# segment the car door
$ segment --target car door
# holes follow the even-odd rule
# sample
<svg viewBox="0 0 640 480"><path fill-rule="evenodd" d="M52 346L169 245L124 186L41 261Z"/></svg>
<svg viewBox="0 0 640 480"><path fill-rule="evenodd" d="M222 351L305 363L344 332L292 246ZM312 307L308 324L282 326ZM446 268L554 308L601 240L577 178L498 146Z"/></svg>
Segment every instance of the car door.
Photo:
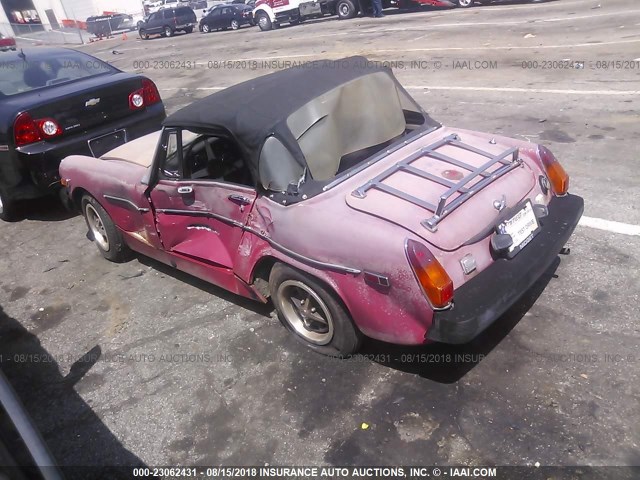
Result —
<svg viewBox="0 0 640 480"><path fill-rule="evenodd" d="M230 7L223 7L222 9L219 28L225 28L230 27L231 21L233 17L233 13L234 11L235 10Z"/></svg>
<svg viewBox="0 0 640 480"><path fill-rule="evenodd" d="M143 29L147 31L146 32L151 34L160 33L162 30L162 20L163 22L162 14L162 10L157 12L150 15L146 23L146 28Z"/></svg>
<svg viewBox="0 0 640 480"><path fill-rule="evenodd" d="M209 24L211 29L213 30L217 29L222 28L223 24L222 13L223 8L220 7L215 9L211 12L211 16Z"/></svg>
<svg viewBox="0 0 640 480"><path fill-rule="evenodd" d="M255 188L251 186L251 176L234 141L223 136L183 129L164 129L161 154L165 157L158 162L158 180L150 194L156 217L156 225L164 249L172 253L207 265L218 276L218 285L224 285L234 268L238 249L256 194Z"/></svg>
<svg viewBox="0 0 640 480"><path fill-rule="evenodd" d="M171 8L163 10L164 22L165 27L167 25L175 29L176 25L176 13L174 9Z"/></svg>

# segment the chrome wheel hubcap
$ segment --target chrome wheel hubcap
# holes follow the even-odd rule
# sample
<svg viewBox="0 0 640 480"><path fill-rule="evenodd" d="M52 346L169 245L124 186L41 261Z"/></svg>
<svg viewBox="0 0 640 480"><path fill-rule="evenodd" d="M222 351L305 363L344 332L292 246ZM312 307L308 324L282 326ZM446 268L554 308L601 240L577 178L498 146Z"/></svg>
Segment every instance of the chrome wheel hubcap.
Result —
<svg viewBox="0 0 640 480"><path fill-rule="evenodd" d="M347 16L349 13L349 8L346 4L342 4L340 7L340 11L343 16Z"/></svg>
<svg viewBox="0 0 640 480"><path fill-rule="evenodd" d="M298 334L309 342L318 345L326 345L332 340L334 329L332 317L327 306L319 296L308 285L296 280L287 280L278 287L276 299L285 319Z"/></svg>
<svg viewBox="0 0 640 480"><path fill-rule="evenodd" d="M262 27L266 27L267 25L267 20L265 16L261 16L259 22L260 26Z"/></svg>
<svg viewBox="0 0 640 480"><path fill-rule="evenodd" d="M94 238L94 239L98 244L104 251L109 251L109 243L105 228L103 223L97 211L91 204L87 204L86 209L86 216L88 224Z"/></svg>

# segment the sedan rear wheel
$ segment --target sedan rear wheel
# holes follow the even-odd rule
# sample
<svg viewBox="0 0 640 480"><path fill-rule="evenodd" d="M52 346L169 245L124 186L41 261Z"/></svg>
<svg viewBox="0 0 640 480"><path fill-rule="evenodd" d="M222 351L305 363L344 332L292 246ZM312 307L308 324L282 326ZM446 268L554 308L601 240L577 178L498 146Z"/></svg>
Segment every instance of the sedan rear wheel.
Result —
<svg viewBox="0 0 640 480"><path fill-rule="evenodd" d="M474 5L474 0L457 0L457 3L459 7L464 8L468 8Z"/></svg>
<svg viewBox="0 0 640 480"><path fill-rule="evenodd" d="M238 30L240 26L238 20L234 19L231 22L231 26L232 30Z"/></svg>
<svg viewBox="0 0 640 480"><path fill-rule="evenodd" d="M202 29L203 33L209 33L211 31L209 25L207 24L203 24Z"/></svg>
<svg viewBox="0 0 640 480"><path fill-rule="evenodd" d="M325 355L342 357L352 354L360 347L362 335L352 322L346 309L338 297L319 281L312 277L283 264L276 264L271 271L269 283L272 299L280 320L295 336L299 340L314 350Z"/></svg>
<svg viewBox="0 0 640 480"><path fill-rule="evenodd" d="M143 29L142 28L139 32L140 38L144 40L148 40L149 38L149 36L147 32Z"/></svg>
<svg viewBox="0 0 640 480"><path fill-rule="evenodd" d="M122 262L128 260L131 255L131 251L124 241L122 234L102 206L91 196L87 195L82 198L82 209L89 231L89 235L95 243L103 257L114 262Z"/></svg>

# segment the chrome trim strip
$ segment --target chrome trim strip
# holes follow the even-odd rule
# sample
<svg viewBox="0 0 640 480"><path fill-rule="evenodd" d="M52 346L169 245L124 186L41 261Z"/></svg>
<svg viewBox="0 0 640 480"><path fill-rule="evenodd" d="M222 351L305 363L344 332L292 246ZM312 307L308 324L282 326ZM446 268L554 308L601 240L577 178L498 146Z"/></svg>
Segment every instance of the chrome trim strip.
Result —
<svg viewBox="0 0 640 480"><path fill-rule="evenodd" d="M200 217L213 218L242 229L247 232L251 233L268 242L272 247L289 256L304 263L321 268L357 275L361 273L361 270L354 268L316 260L295 252L275 241L264 234L252 228L241 223L223 216L209 212L203 211L194 211L174 209L159 209L155 212L171 215L186 215Z"/></svg>
<svg viewBox="0 0 640 480"><path fill-rule="evenodd" d="M145 213L151 211L149 210L151 209L147 208L138 207L135 203L130 200L123 198L105 194L103 197L108 200L124 203L131 206L132 207L136 210L141 213Z"/></svg>

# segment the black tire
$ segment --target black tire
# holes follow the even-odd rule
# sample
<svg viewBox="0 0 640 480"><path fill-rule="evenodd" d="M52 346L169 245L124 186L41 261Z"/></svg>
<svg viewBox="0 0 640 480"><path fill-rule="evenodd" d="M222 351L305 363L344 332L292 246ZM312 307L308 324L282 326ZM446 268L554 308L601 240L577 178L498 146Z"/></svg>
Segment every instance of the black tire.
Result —
<svg viewBox="0 0 640 480"><path fill-rule="evenodd" d="M147 40L149 39L149 35L147 33L144 29L140 29L139 31L139 35L142 40Z"/></svg>
<svg viewBox="0 0 640 480"><path fill-rule="evenodd" d="M202 32L205 33L210 33L211 31L211 29L209 25L205 23L202 27Z"/></svg>
<svg viewBox="0 0 640 480"><path fill-rule="evenodd" d="M174 30L169 26L165 26L163 30L163 35L168 38L172 37L174 34Z"/></svg>
<svg viewBox="0 0 640 480"><path fill-rule="evenodd" d="M457 0L456 3L459 8L469 8L473 6L474 4L474 0Z"/></svg>
<svg viewBox="0 0 640 480"><path fill-rule="evenodd" d="M234 30L238 30L240 27L240 25L238 21L239 20L233 19L230 24L231 29Z"/></svg>
<svg viewBox="0 0 640 480"><path fill-rule="evenodd" d="M116 226L108 214L95 198L89 195L85 195L81 200L82 212L89 230L89 238L94 241L100 252L104 258L113 262L120 263L128 260L132 257L132 252L126 244L120 231ZM101 228L95 224L95 216L97 216L103 228ZM96 238L98 230L102 230L101 238Z"/></svg>
<svg viewBox="0 0 640 480"><path fill-rule="evenodd" d="M281 263L276 263L271 271L269 281L271 297L281 322L288 330L292 332L295 338L313 350L326 356L345 357L357 351L361 345L363 336L352 321L346 308L338 296L320 281L309 275ZM297 299L298 295L307 297L304 302ZM314 328L306 323L315 323ZM319 323L316 318L323 319Z"/></svg>
<svg viewBox="0 0 640 480"><path fill-rule="evenodd" d="M184 30L186 34L189 34L193 32L193 27L188 27Z"/></svg>
<svg viewBox="0 0 640 480"><path fill-rule="evenodd" d="M336 5L336 10L339 20L352 19L357 15L358 11L355 5L352 0L340 0Z"/></svg>
<svg viewBox="0 0 640 480"><path fill-rule="evenodd" d="M256 22L261 30L262 31L268 31L273 29L273 25L270 19L266 13L261 12L256 15Z"/></svg>
<svg viewBox="0 0 640 480"><path fill-rule="evenodd" d="M0 189L0 219L4 221L10 222L16 220L16 214L15 201L7 195L4 191Z"/></svg>

